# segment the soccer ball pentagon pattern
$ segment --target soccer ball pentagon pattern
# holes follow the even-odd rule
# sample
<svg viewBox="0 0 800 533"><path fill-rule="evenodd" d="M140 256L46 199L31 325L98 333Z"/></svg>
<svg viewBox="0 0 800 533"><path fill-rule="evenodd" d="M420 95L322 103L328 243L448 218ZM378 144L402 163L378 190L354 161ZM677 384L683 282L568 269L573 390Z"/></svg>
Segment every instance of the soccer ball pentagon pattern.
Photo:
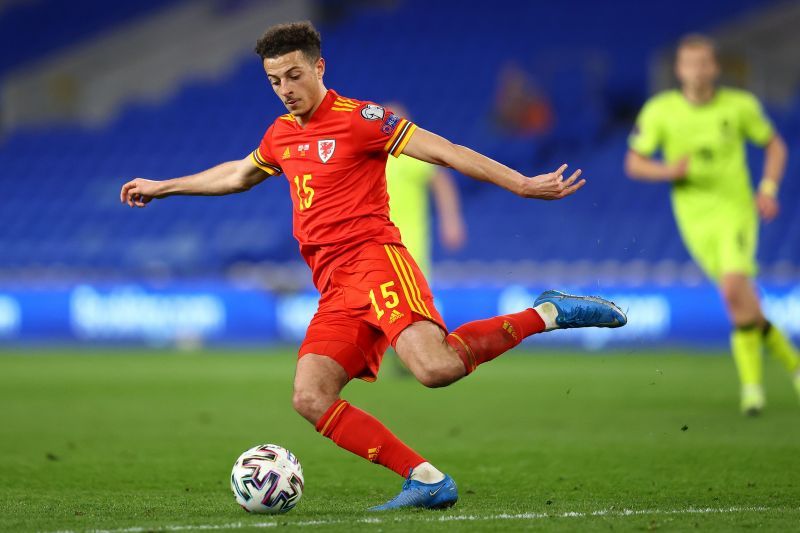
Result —
<svg viewBox="0 0 800 533"><path fill-rule="evenodd" d="M271 514L284 513L294 508L302 496L304 485L302 468L297 458L289 451L282 447L271 444L264 444L252 448L241 454L234 464L231 475L231 487L237 502L247 511L252 513Z"/></svg>

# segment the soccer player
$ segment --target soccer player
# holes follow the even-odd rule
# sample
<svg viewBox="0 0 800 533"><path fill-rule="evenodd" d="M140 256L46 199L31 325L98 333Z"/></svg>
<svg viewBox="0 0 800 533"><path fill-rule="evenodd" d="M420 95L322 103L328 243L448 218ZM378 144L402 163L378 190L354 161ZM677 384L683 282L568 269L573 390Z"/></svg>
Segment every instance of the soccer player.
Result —
<svg viewBox="0 0 800 533"><path fill-rule="evenodd" d="M399 157L387 159L386 168L387 191L389 196L390 218L393 223L400 231L404 245L414 259L425 277L429 279L431 263L431 224L428 205L428 194L432 194L438 215L440 242L449 250L456 250L462 247L466 238L465 224L462 215L458 190L450 173L440 167L401 153ZM410 120L408 113L397 102L389 105L396 114Z"/></svg>
<svg viewBox="0 0 800 533"><path fill-rule="evenodd" d="M715 86L720 71L714 42L703 35L689 35L682 39L677 48L675 71L681 89L666 91L651 98L642 109L630 138L625 164L626 171L632 178L652 182L672 183L672 205L679 230L688 251L708 276L717 284L733 326L730 343L741 384L741 410L748 415L758 415L765 403L762 385L762 346L783 363L793 377L795 387L800 395L800 361L797 351L783 333L764 317L753 278L757 269L755 260L759 213L767 223L775 218L779 210L777 195L787 161L787 150L784 142L765 115L757 99L749 92ZM747 140L766 149L763 174L754 199L746 161L745 144ZM663 162L653 158L657 150L662 152Z"/></svg>
<svg viewBox="0 0 800 533"><path fill-rule="evenodd" d="M434 305L428 286L389 218L385 176L386 157L404 154L435 164L449 166L473 178L493 183L525 198L562 199L585 185L578 171L564 179L565 164L554 172L528 178L486 157L425 130L382 106L341 96L323 85L325 67L319 34L308 21L270 27L255 47L273 89L288 111L270 125L257 148L242 160L227 162L193 175L161 181L136 178L122 186L121 201L132 207L144 207L153 199L176 195L221 195L246 191L271 176L285 174L290 184L293 206L293 231L322 298L299 351L292 400L296 411L314 425L317 431L348 451L388 468L407 479L399 495L373 511L406 507L442 508L454 505L458 496L455 482L389 431L381 422L339 397L344 386L354 378L374 381L383 355L390 343L417 380L427 387L442 387L460 379L520 343L527 336L558 328L623 326L627 318L614 304L598 298L572 296L551 290L539 296L530 308L511 314L468 323L449 333Z"/></svg>

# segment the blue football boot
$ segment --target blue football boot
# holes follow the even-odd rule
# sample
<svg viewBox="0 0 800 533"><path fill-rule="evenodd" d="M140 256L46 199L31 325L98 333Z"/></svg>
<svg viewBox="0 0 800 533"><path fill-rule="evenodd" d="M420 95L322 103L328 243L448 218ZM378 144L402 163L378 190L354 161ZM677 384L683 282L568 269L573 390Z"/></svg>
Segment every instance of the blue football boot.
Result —
<svg viewBox="0 0 800 533"><path fill-rule="evenodd" d="M593 296L576 296L553 290L548 290L541 294L534 302L534 307L550 302L555 308L557 312L555 323L560 329L573 328L592 327L615 328L623 326L627 323L627 318L624 312L612 302Z"/></svg>
<svg viewBox="0 0 800 533"><path fill-rule="evenodd" d="M458 501L458 491L454 480L447 474L441 482L428 484L413 480L409 475L400 493L392 499L382 505L370 508L369 511L379 511L406 508L444 509L452 506Z"/></svg>

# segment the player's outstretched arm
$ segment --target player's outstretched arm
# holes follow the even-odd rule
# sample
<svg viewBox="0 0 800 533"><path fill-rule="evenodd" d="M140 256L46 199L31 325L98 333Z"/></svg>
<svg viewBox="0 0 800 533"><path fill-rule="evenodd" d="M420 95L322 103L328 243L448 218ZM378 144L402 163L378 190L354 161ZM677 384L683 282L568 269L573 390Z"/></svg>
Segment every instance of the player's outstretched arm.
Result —
<svg viewBox="0 0 800 533"><path fill-rule="evenodd" d="M625 162L625 171L630 178L641 181L652 182L671 182L678 181L685 178L688 171L688 158L684 158L674 164L665 164L653 158L644 156L633 150L629 150L626 155Z"/></svg>
<svg viewBox="0 0 800 533"><path fill-rule="evenodd" d="M552 172L529 178L510 168L481 154L462 146L455 144L440 136L418 127L403 150L405 154L423 161L452 168L472 178L492 183L523 197L550 200L561 199L574 193L585 184L585 179L577 180L582 172L578 169L567 179L562 176L567 167L566 163Z"/></svg>
<svg viewBox="0 0 800 533"><path fill-rule="evenodd" d="M136 178L124 184L120 192L120 201L132 207L144 207L152 200L177 195L217 196L246 191L266 179L269 175L256 166L249 156L241 160L226 162L196 174L177 178L159 181L140 178Z"/></svg>

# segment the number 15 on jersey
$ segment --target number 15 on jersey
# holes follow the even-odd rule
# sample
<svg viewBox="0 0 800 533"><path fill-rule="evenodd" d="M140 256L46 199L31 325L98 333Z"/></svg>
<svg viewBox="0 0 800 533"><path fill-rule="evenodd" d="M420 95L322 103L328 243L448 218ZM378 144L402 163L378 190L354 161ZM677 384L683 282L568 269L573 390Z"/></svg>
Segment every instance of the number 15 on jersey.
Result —
<svg viewBox="0 0 800 533"><path fill-rule="evenodd" d="M304 174L301 181L300 176L295 176L294 181L296 188L296 192L299 200L298 205L299 210L303 211L310 208L312 205L314 194L314 190L308 183L312 178L312 174Z"/></svg>

